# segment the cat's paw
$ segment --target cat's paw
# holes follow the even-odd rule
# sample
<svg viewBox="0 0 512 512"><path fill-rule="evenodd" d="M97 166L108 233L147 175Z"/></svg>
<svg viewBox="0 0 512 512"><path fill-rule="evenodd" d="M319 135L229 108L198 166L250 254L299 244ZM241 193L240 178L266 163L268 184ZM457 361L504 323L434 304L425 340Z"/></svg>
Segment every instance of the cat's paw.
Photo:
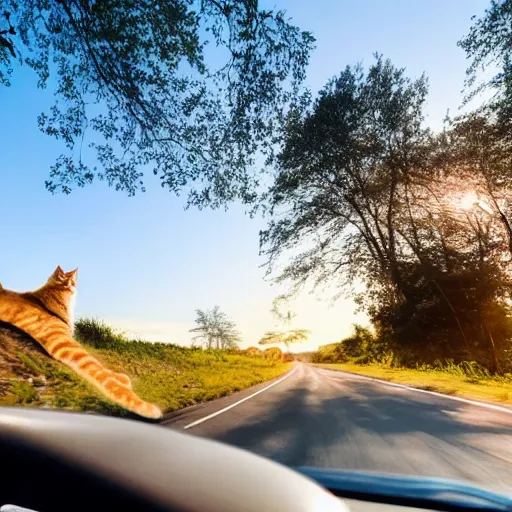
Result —
<svg viewBox="0 0 512 512"><path fill-rule="evenodd" d="M145 402L143 406L137 411L136 411L138 414L151 419L161 419L163 416L162 412L160 408L150 403L146 402Z"/></svg>

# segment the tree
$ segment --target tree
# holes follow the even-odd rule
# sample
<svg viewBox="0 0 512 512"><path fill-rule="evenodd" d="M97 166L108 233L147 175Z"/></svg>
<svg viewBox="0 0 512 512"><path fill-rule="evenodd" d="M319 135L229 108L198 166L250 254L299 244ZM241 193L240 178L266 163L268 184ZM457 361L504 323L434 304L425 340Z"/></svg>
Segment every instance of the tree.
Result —
<svg viewBox="0 0 512 512"><path fill-rule="evenodd" d="M443 135L443 163L447 175L455 175L456 180L467 183L466 190L472 194L475 202L483 212L497 220L501 226L502 233L500 235L509 253L509 260L512 256L512 139L504 135L501 124L486 110L473 112L457 118L450 123L449 128Z"/></svg>
<svg viewBox="0 0 512 512"><path fill-rule="evenodd" d="M291 343L300 343L308 339L310 331L305 329L291 329L284 331L269 331L265 333L263 337L259 340L258 344L261 345L279 344L283 343L286 347L289 353Z"/></svg>
<svg viewBox="0 0 512 512"><path fill-rule="evenodd" d="M350 67L326 85L312 105L290 112L275 182L268 195L271 217L268 227L261 234L261 247L271 274L284 257L287 262L276 281L291 283L293 294L306 285L334 284L341 293L346 293L354 281L363 281L366 291L355 296L359 306L367 312L375 328L377 339L387 347L410 355L409 360L433 361L439 358L480 360L490 368L497 368L490 359L505 352L510 344L509 285L506 281L504 243L508 236L497 207L487 211L479 206L479 185L488 177L495 193L502 192L508 187L501 182L509 157L478 134L477 124L453 127L437 136L424 128L422 108L427 92L426 79L412 80L388 61L377 55L376 62L365 72L360 66ZM498 202L505 213L509 206Z"/></svg>
<svg viewBox="0 0 512 512"><path fill-rule="evenodd" d="M289 327L292 321L297 315L290 310L288 310L285 312L282 311L282 305L290 298L285 294L277 296L272 303L271 314L275 317L278 322L285 325Z"/></svg>
<svg viewBox="0 0 512 512"><path fill-rule="evenodd" d="M37 73L39 87L55 86L56 103L37 120L43 132L63 142L66 150L51 168L46 187L53 192L70 193L73 188L87 185L97 178L131 195L144 188L143 173L150 170L160 178L162 186L176 193L188 190L188 204L216 207L237 198L248 204L255 199L258 180L253 168L258 152L271 159L273 146L279 141L279 126L284 113L297 97L314 40L311 35L290 24L283 12L259 9L257 0L176 0L169 2L154 0L0 0L4 21L0 21L0 84L10 86L10 77L19 62L31 67Z"/></svg>
<svg viewBox="0 0 512 512"><path fill-rule="evenodd" d="M268 226L260 235L261 250L267 257L268 271L272 272L277 261L288 252L294 251L291 261L277 278L277 282L292 282L297 290L312 279L314 285L335 280L348 285L356 278L368 279L372 276L382 276L386 284L403 292L402 279L398 262L400 249L395 221L401 202L400 192L409 186L414 171L423 166L429 133L422 127L422 108L428 90L425 77L413 82L407 78L403 69L398 69L379 55L366 74L360 66L348 67L337 77L329 81L311 107L293 111L288 117L284 147L278 158L277 176L268 196L269 208L272 217Z"/></svg>
<svg viewBox="0 0 512 512"><path fill-rule="evenodd" d="M197 334L192 341L202 343L208 349L216 348L217 349L231 349L238 348L238 344L241 340L240 333L236 330L236 325L233 321L229 320L226 314L220 310L219 306L215 306L212 310L196 310L196 321L197 327L189 331Z"/></svg>
<svg viewBox="0 0 512 512"><path fill-rule="evenodd" d="M504 101L509 109L511 107L512 91L512 0L491 0L490 5L481 18L472 17L473 23L468 34L459 41L458 45L466 52L466 56L473 61L467 71L467 85L473 89L470 98L486 88L492 89L498 94L500 101ZM497 73L489 80L477 84L479 72L485 70L490 67L497 67Z"/></svg>
<svg viewBox="0 0 512 512"><path fill-rule="evenodd" d="M285 344L288 352L289 352L291 344L303 342L309 338L310 331L305 329L292 329L290 328L292 321L297 315L290 310L283 312L281 308L283 304L287 302L290 298L285 294L276 297L273 301L271 311L272 315L277 319L278 323L286 326L286 330L281 330L267 331L258 343L261 345L276 344Z"/></svg>
<svg viewBox="0 0 512 512"><path fill-rule="evenodd" d="M509 147L512 143L512 0L491 0L490 5L481 18L473 17L473 23L468 34L459 41L458 45L466 52L466 57L472 62L467 70L466 86L469 93L466 98L467 103L485 90L493 93L490 100L485 101L479 109L481 115L491 120L499 130L501 138ZM493 74L492 78L480 80L480 73L490 68Z"/></svg>

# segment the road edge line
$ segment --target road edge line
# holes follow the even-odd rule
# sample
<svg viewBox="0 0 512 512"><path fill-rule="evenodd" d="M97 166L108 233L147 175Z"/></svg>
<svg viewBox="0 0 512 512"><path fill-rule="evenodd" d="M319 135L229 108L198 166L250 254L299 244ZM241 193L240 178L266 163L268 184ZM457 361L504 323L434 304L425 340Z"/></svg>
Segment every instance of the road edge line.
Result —
<svg viewBox="0 0 512 512"><path fill-rule="evenodd" d="M269 385L246 397L230 405L211 414L197 420L183 427L183 429L188 429L211 419L233 408L263 392L282 382L289 377L294 374L297 370L297 365L293 369L288 372L283 376Z"/></svg>
<svg viewBox="0 0 512 512"><path fill-rule="evenodd" d="M405 389L416 392L428 394L443 398L462 402L481 407L506 413L512 415L512 409L504 406L501 406L455 396L427 390L393 382L345 371L321 367L317 368L341 373L364 380L368 380L394 387Z"/></svg>

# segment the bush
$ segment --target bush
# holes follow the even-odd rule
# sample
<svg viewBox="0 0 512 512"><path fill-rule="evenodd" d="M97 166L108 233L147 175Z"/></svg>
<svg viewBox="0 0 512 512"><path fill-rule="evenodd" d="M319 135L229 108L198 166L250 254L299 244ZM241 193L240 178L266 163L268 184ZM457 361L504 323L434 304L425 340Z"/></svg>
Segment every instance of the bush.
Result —
<svg viewBox="0 0 512 512"><path fill-rule="evenodd" d="M318 350L311 355L311 362L316 363L342 363L347 361L347 357L344 351L344 347L342 343L333 343L328 345L320 346Z"/></svg>
<svg viewBox="0 0 512 512"><path fill-rule="evenodd" d="M402 360L401 364L412 366L419 363L431 364L436 360L447 361L452 358L457 364L467 361L475 361L493 374L504 374L511 371L512 335L512 310L508 301L510 286L504 281L500 268L494 264L491 257L487 265L482 265L480 261L465 258L449 273L431 268L427 269L415 264L403 269L403 296L393 298L386 295L376 296L375 303L368 311L379 338Z"/></svg>
<svg viewBox="0 0 512 512"><path fill-rule="evenodd" d="M355 324L353 325L354 334L342 340L341 344L343 345L346 356L350 358L358 358L365 356L371 361L381 361L387 352L385 343L377 338L368 328Z"/></svg>
<svg viewBox="0 0 512 512"><path fill-rule="evenodd" d="M248 347L244 352L246 355L259 357L263 357L263 351L260 349L256 347Z"/></svg>
<svg viewBox="0 0 512 512"><path fill-rule="evenodd" d="M344 363L351 360L359 364L369 364L375 362L382 362L386 357L388 352L386 344L378 340L376 336L368 329L355 323L354 327L354 333L340 342L322 346L315 352L311 356L311 362L316 363Z"/></svg>
<svg viewBox="0 0 512 512"><path fill-rule="evenodd" d="M75 323L75 336L77 340L94 348L111 348L121 343L126 343L127 340L123 333L117 332L111 327L99 320L88 318L80 318Z"/></svg>
<svg viewBox="0 0 512 512"><path fill-rule="evenodd" d="M277 347L270 347L272 348L268 348L263 351L263 357L266 359L274 360L279 361L283 361L284 359L284 355L282 351Z"/></svg>

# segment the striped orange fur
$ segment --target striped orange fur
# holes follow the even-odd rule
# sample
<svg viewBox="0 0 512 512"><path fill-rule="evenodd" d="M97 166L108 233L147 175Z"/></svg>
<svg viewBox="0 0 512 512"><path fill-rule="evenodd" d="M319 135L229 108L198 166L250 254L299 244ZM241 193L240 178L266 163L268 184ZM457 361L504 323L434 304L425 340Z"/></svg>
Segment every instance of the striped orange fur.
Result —
<svg viewBox="0 0 512 512"><path fill-rule="evenodd" d="M130 379L126 375L117 373L104 367L101 362L88 353L71 335L70 330L71 312L69 308L76 290L76 270L65 274L59 266L45 286L34 292L19 293L5 289L0 284L0 320L18 328L30 336L44 348L49 355L70 368L101 391L109 399L123 407L142 416L156 419L162 416L160 409L154 405L144 401L132 391Z"/></svg>

